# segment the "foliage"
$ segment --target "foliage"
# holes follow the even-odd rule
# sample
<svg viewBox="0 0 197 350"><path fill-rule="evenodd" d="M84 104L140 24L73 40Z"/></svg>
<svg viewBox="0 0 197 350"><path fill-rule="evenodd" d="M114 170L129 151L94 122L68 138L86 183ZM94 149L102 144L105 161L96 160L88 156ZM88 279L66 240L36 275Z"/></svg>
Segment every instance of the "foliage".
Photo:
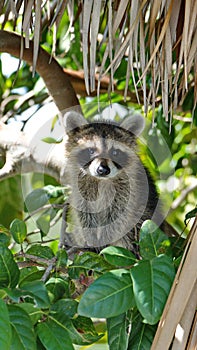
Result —
<svg viewBox="0 0 197 350"><path fill-rule="evenodd" d="M182 253L181 249L177 257L177 250L180 246L180 242L175 242L169 238L150 220L145 221L141 229L139 246L142 259L138 260L132 253L121 247L106 247L98 254L91 252L76 253L72 259L67 254L66 250L62 249L57 250L56 246L46 245L43 240L43 231L38 222L36 222L41 238L40 242L30 242L27 221L16 219L11 224L9 230L1 228L0 255L0 296L1 322L6 331L1 333L0 343L4 349L48 349L74 349L75 345L87 345L99 341L107 330L109 350L131 349L149 349L174 278L176 267L175 263ZM31 198L35 198L32 215L43 209L47 201L54 209L62 200L62 189L58 186L46 186L43 190L35 190L27 196L27 203ZM104 322L100 318L106 318L106 329L100 332L98 324ZM92 319L98 318L97 324L93 323ZM53 221L49 215L48 222Z"/></svg>

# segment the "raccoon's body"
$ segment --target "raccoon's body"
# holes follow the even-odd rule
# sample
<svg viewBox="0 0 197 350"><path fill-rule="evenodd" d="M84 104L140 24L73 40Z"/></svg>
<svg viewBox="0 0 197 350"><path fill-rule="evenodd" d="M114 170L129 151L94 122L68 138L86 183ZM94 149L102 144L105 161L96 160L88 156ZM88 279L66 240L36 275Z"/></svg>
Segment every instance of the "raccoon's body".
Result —
<svg viewBox="0 0 197 350"><path fill-rule="evenodd" d="M66 117L66 129L67 133L66 152L68 177L68 181L71 187L71 191L68 214L70 223L66 235L66 245L99 250L103 247L109 245L119 245L136 252L136 242L138 238L140 228L144 220L154 217L160 220L160 216L159 212L155 215L158 199L156 188L151 177L139 158L136 151L136 135L138 135L143 127L143 118L139 115L129 117L119 125L108 122L99 122L89 123L80 115L74 112L69 112Z"/></svg>

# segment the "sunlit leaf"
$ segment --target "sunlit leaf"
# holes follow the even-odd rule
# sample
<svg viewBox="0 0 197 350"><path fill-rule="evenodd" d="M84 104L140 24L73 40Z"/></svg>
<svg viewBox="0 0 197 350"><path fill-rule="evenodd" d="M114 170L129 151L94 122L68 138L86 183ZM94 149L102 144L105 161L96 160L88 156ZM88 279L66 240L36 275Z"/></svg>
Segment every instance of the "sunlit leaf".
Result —
<svg viewBox="0 0 197 350"><path fill-rule="evenodd" d="M140 231L140 240L139 244L140 248L140 255L145 259L151 259L161 254L167 254L171 256L172 252L171 251L171 244L169 239L154 222L150 220L146 220L143 224Z"/></svg>
<svg viewBox="0 0 197 350"><path fill-rule="evenodd" d="M102 254L103 254L106 260L111 264L117 266L128 266L133 265L136 261L136 257L128 250L122 247L110 246L105 248L99 253Z"/></svg>
<svg viewBox="0 0 197 350"><path fill-rule="evenodd" d="M18 219L14 219L10 225L10 231L16 243L21 244L22 244L26 237L27 233L27 229L26 225L24 221Z"/></svg>
<svg viewBox="0 0 197 350"><path fill-rule="evenodd" d="M170 257L163 255L159 255L161 256L157 256L151 260L146 260L138 262L131 270L131 275L133 283L133 289L136 303L138 308L140 312L144 318L144 322L151 324L156 324L161 316L164 307L175 275L175 270L172 261Z"/></svg>

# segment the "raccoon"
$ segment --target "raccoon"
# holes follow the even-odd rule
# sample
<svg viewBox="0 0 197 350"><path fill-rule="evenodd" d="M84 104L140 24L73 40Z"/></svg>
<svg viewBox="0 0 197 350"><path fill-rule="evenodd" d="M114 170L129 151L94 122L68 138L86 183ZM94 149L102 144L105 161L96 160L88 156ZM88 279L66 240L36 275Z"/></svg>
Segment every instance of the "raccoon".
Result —
<svg viewBox="0 0 197 350"><path fill-rule="evenodd" d="M136 137L140 134L144 127L144 119L140 114L136 114L129 116L120 124L107 121L88 122L81 114L74 112L68 112L65 116L65 125L67 137L66 144L67 174L67 180L71 188L67 217L68 221L64 243L67 247L72 246L90 250L99 251L104 247L110 245L115 245L124 247L139 255L138 249L139 231L143 222L154 217L155 221L161 221L160 211L156 209L158 205L158 194L154 183L148 171L139 158L136 146Z"/></svg>

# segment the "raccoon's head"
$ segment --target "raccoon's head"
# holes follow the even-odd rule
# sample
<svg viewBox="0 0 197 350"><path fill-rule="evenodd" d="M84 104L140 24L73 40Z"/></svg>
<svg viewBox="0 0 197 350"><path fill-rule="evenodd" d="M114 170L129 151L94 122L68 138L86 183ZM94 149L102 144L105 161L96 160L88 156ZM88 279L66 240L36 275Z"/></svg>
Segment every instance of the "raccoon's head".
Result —
<svg viewBox="0 0 197 350"><path fill-rule="evenodd" d="M139 114L135 114L127 118L120 124L103 121L88 123L81 114L74 112L68 112L65 116L65 122L66 132L68 137L66 145L66 155L70 161L72 168L75 171L81 172L84 176L86 174L98 179L107 179L116 177L122 170L126 170L136 158L135 143L136 136L140 134L144 126L144 118Z"/></svg>

